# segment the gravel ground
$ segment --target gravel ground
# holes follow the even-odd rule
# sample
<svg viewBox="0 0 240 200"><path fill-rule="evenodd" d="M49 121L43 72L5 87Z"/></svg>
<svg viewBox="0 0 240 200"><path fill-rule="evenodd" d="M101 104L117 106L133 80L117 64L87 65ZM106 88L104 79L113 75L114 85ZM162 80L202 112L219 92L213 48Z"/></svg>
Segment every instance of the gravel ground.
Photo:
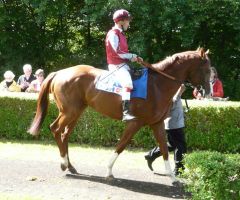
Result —
<svg viewBox="0 0 240 200"><path fill-rule="evenodd" d="M126 200L136 199L140 200L161 199L183 199L187 196L182 187L178 185L174 186L169 177L152 173L147 167L144 157L144 152L126 151L119 157L114 166L113 171L115 178L111 181L105 180L106 166L113 150L111 149L105 149L70 146L70 158L73 164L80 174L72 176L69 172L61 172L57 146L53 145L27 144L7 143L0 142L0 167L1 171L0 178L0 199L49 199L53 200L64 199L69 200L82 199L103 200L107 199ZM164 169L162 159L158 159L153 166L158 169L159 174Z"/></svg>

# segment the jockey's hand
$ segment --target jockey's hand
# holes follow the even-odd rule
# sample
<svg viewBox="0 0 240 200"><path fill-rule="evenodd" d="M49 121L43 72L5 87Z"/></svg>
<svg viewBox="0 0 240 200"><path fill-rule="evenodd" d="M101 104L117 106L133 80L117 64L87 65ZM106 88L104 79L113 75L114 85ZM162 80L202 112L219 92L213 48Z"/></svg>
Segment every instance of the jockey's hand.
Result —
<svg viewBox="0 0 240 200"><path fill-rule="evenodd" d="M143 62L143 58L142 58L138 56L137 59L136 63L137 62L141 64Z"/></svg>
<svg viewBox="0 0 240 200"><path fill-rule="evenodd" d="M131 62L136 62L137 60L137 55L136 54L132 54L132 58L131 59L130 58Z"/></svg>
<svg viewBox="0 0 240 200"><path fill-rule="evenodd" d="M132 56L131 62L136 62L140 63L144 60L143 59L135 54L133 54L133 58Z"/></svg>

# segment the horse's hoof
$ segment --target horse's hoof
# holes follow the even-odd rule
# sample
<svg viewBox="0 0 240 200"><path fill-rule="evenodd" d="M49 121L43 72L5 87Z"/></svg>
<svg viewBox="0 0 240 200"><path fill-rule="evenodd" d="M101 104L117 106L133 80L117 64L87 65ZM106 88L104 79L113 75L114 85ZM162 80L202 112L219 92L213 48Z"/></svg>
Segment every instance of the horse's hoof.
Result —
<svg viewBox="0 0 240 200"><path fill-rule="evenodd" d="M183 183L182 183L178 180L177 179L173 181L172 184L173 186L178 187L183 187L184 186Z"/></svg>
<svg viewBox="0 0 240 200"><path fill-rule="evenodd" d="M61 164L61 167L62 171L65 171L67 168L68 167L63 164Z"/></svg>
<svg viewBox="0 0 240 200"><path fill-rule="evenodd" d="M112 175L110 175L105 178L106 181L110 181L114 180L114 176Z"/></svg>
<svg viewBox="0 0 240 200"><path fill-rule="evenodd" d="M73 167L72 166L68 168L69 172L72 174L78 174L77 170Z"/></svg>

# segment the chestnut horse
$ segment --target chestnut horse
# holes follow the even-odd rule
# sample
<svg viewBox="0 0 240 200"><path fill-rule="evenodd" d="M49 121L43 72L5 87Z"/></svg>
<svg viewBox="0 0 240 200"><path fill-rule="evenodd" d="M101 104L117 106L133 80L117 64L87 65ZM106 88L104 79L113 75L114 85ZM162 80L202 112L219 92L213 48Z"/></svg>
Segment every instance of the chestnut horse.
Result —
<svg viewBox="0 0 240 200"><path fill-rule="evenodd" d="M168 150L165 135L163 122L167 115L174 95L184 81L189 81L193 86L201 85L206 88L206 93L210 92L209 80L210 72L210 61L206 52L202 48L195 51L189 51L175 54L157 63L148 66L156 71L149 70L148 79L148 92L146 100L138 98L132 98L130 109L132 114L138 118L128 122L114 153L109 162L108 167L107 177L113 177L112 170L113 165L119 154L123 151L134 135L140 128L147 125L151 128L156 139L159 144L163 157L167 174L174 178L168 159ZM61 166L62 171L67 169L72 173L78 173L70 162L68 150L68 139L80 116L88 105L105 116L118 120L122 120L122 115L121 96L103 91L95 89L95 79L104 71L87 65L79 65L51 73L44 81L41 88L37 104L37 111L35 117L29 130L30 134L37 135L46 115L49 101L48 97L51 92L59 110L59 114L56 120L50 125L50 129L54 136L60 151L60 155L62 159Z"/></svg>

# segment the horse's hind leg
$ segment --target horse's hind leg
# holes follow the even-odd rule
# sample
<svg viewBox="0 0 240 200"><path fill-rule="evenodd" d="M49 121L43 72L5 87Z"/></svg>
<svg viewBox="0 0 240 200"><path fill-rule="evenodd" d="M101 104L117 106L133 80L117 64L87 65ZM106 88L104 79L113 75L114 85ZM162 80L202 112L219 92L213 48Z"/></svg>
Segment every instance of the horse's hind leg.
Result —
<svg viewBox="0 0 240 200"><path fill-rule="evenodd" d="M75 168L71 165L69 158L68 147L68 140L69 136L76 124L78 118L80 114L81 114L85 107L80 110L78 114L77 114L73 112L68 112L68 114L67 114L60 112L58 118L51 124L50 128L53 134L59 148L61 159L62 159L61 164L61 168L62 170L66 170L68 168L71 173L76 173L76 172Z"/></svg>
<svg viewBox="0 0 240 200"><path fill-rule="evenodd" d="M129 143L132 138L137 131L141 128L142 124L137 121L132 121L128 122L126 127L120 140L117 146L115 151L112 156L107 167L107 178L113 178L112 169L115 162L119 155L125 148Z"/></svg>
<svg viewBox="0 0 240 200"><path fill-rule="evenodd" d="M67 167L69 171L73 174L77 174L77 170L73 167L70 161L68 147L68 139L70 134L73 130L77 122L77 119L73 121L66 126L65 129L64 133L61 134L61 138L63 145L66 149L66 153L62 163L61 162L61 166L62 170L65 170Z"/></svg>

